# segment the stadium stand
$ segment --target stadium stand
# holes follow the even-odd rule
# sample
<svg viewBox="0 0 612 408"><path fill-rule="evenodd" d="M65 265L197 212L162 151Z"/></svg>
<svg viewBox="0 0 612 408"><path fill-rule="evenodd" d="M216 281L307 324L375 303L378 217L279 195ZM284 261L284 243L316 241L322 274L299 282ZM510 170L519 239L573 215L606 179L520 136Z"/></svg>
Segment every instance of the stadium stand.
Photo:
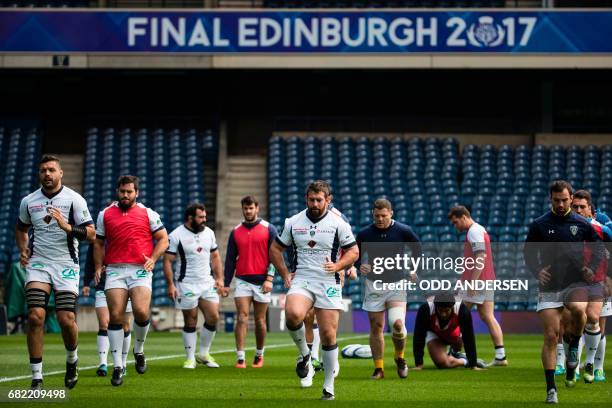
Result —
<svg viewBox="0 0 612 408"><path fill-rule="evenodd" d="M501 279L516 278L532 280L530 287L537 287L522 261L522 251L517 250L517 243L525 241L528 223L549 209L547 185L553 180L565 177L576 188L588 189L602 212L612 210L612 145L600 147L594 146L522 146L465 145L460 155L457 139L418 138L316 137L275 137L270 138L268 158L269 212L271 222L281 228L286 217L303 209L303 192L308 181L319 178L330 181L334 189L333 204L348 217L355 232L371 222L370 210L373 199L384 196L394 203L395 218L412 226L423 242L462 242L465 235L457 233L447 220L448 209L459 203L471 208L474 219L486 227L495 246L494 257L497 276ZM495 306L500 310L533 310L535 297L533 293L514 294L509 298L499 298ZM344 289L344 295L353 299L355 309L361 306L359 282L349 282ZM283 292L282 282L278 278L273 288ZM416 306L421 301L415 298L411 305Z"/></svg>
<svg viewBox="0 0 612 408"><path fill-rule="evenodd" d="M103 129L91 128L88 132L86 144L83 194L95 219L98 212L115 199L116 181L120 174L137 174L141 181L138 201L158 212L166 228L171 231L183 222L183 212L186 204L195 201L205 202L203 175L204 171L203 163L207 160L216 160L218 147L218 142L212 130L200 132L195 129L184 130L174 129L167 131L163 129ZM157 306L169 305L170 301L166 295L166 285L163 274L161 261L156 266L153 285L153 304ZM79 302L83 305L93 304L93 294L88 298L80 297ZM88 244L83 244L81 250L85 253ZM81 257L82 268L86 260Z"/></svg>
<svg viewBox="0 0 612 408"><path fill-rule="evenodd" d="M19 261L19 254L15 245L15 236L14 231L19 209L19 205L22 198L38 187L37 164L41 154L42 138L37 128L30 129L18 128L8 129L0 126L0 178L2 194L0 202L0 276L3 276L10 263Z"/></svg>

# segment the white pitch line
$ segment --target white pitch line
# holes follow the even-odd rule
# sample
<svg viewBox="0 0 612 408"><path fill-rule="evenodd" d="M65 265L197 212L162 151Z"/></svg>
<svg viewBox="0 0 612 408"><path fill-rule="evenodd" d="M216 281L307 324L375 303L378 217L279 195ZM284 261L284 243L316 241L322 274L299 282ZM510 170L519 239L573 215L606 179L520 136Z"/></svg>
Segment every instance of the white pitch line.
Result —
<svg viewBox="0 0 612 408"><path fill-rule="evenodd" d="M184 353L182 354L167 355L163 356L147 357L146 360L149 361L163 360L184 357ZM31 375L22 375L24 376L10 377L6 377L0 378L0 383L2 383L14 381L31 378ZM294 346L294 343L285 343L281 344L266 345L264 349L273 349ZM358 335L356 336L350 336L336 339L338 341L342 341L366 337L369 335ZM44 373L42 377L61 374L65 374L65 370L60 371L53 371ZM232 352L235 352L235 348L229 349L215 351L215 354L220 354ZM89 370L98 368L98 365L92 365L94 366L79 367L79 371ZM254 347L246 347L245 350L251 351L256 349ZM132 363L134 361L129 359L128 363Z"/></svg>

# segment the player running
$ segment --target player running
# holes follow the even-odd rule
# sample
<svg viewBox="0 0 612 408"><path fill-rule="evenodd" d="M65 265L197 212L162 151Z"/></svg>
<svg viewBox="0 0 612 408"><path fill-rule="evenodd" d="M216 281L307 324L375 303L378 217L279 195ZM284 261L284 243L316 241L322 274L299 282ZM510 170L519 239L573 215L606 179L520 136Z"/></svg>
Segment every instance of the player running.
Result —
<svg viewBox="0 0 612 408"><path fill-rule="evenodd" d="M433 300L423 304L419 309L416 317L413 341L413 350L415 362L415 371L423 368L424 347L427 346L431 358L437 368L441 369L461 367L467 367L477 371L485 366L484 361L477 358L475 336L470 312L464 304L455 301L454 296L450 293L440 293L435 296ZM457 353L453 354L446 353L449 345ZM463 345L465 349L465 357L459 353Z"/></svg>
<svg viewBox="0 0 612 408"><path fill-rule="evenodd" d="M408 378L408 367L404 358L407 331L405 324L407 297L407 290L378 290L374 288L373 280L382 280L387 283L397 282L408 277L401 271L386 271L381 275L371 273L373 268L370 264L358 262L360 272L366 277L363 301L363 310L367 310L370 324L370 335L369 342L375 367L371 378L375 380L384 379L384 329L385 311L387 312L388 324L392 331L392 338L394 346L394 358L399 378ZM419 239L409 226L393 220L392 203L381 197L374 202L372 210L373 223L360 231L357 236L357 241L362 258L366 257L372 259L376 256L376 252L381 252L381 256L392 254L404 254L408 248L414 258L420 257L422 252ZM416 281L416 271L411 271L411 279ZM386 243L385 248L380 248L381 243ZM367 255L364 248L368 248Z"/></svg>
<svg viewBox="0 0 612 408"><path fill-rule="evenodd" d="M252 365L253 368L261 368L264 363L264 348L267 329L266 316L271 297L272 286L275 270L270 266L269 253L269 248L278 234L276 229L273 225L258 217L259 211L259 204L256 198L252 196L246 196L240 201L244 220L233 229L229 236L225 264L224 294L227 296L232 279L236 274L236 286L234 297L237 314L237 320L235 330L236 352L236 368L246 368L245 343L250 307L253 303L255 325L256 351Z"/></svg>
<svg viewBox="0 0 612 408"><path fill-rule="evenodd" d="M547 403L559 403L554 376L555 368L555 352L561 324L561 313L564 306L570 313L570 320L565 322L564 335L569 345L569 355L566 362L566 386L571 387L575 385L574 375L577 364L578 345L586 322L586 299L591 297L589 278L598 267L604 255L600 239L592 226L587 220L571 211L573 191L571 185L564 180L553 181L549 189L551 208L550 212L534 220L529 227L524 253L526 265L539 280L539 295L537 309L544 326L544 343L542 351L542 357L547 387ZM587 267L584 261L584 242L595 242L592 256Z"/></svg>
<svg viewBox="0 0 612 408"><path fill-rule="evenodd" d="M490 239L485 228L473 220L468 209L463 206L456 206L449 211L448 218L459 233L466 233L464 248L464 259L474 259L471 268L466 267L461 277L463 282L482 280L482 281L495 280L495 274ZM481 320L487 325L494 347L495 359L489 364L495 366L508 366L505 350L502 330L494 314L494 295L492 291L481 290L481 291L469 289L458 294L469 311L475 303Z"/></svg>
<svg viewBox="0 0 612 408"><path fill-rule="evenodd" d="M150 314L152 271L156 262L168 247L168 236L159 216L156 212L137 202L139 178L129 175L119 176L117 184L117 192L118 200L100 212L97 220L96 239L94 243L94 259L97 284L99 282L104 268L106 275L105 291L110 315L108 334L114 365L111 383L114 387L123 384L123 362L122 358L124 334L123 324L128 298L131 298L134 317L133 329L135 340L133 351L136 371L143 375L147 367L144 351L144 344L150 324Z"/></svg>
<svg viewBox="0 0 612 408"><path fill-rule="evenodd" d="M95 292L95 308L99 329L97 335L97 347L99 359L99 365L95 373L101 377L107 376L108 370L108 364L107 359L109 347L108 332L108 328L110 317L104 289L106 279L106 275L103 270L100 280L96 285L93 281ZM123 376L127 374L126 362L131 342L131 317L132 313L131 300L128 300L123 326L124 335L122 351L122 358ZM83 296L88 297L90 293L90 285L95 277L95 270L93 258L93 245L90 245L88 250L85 271L84 285L82 289Z"/></svg>
<svg viewBox="0 0 612 408"><path fill-rule="evenodd" d="M16 243L20 253L20 264L26 268L25 294L28 307L28 326L27 340L32 376L31 389L43 389L43 373L42 368L44 323L51 290L55 291L56 309L66 352L66 371L64 379L65 386L70 389L76 385L78 380L77 360L78 330L76 319L76 302L79 291L79 278L78 241L86 240L92 242L95 236L93 221L87 207L87 203L79 194L62 184L63 171L58 157L46 155L41 158L39 165L39 180L42 187L22 199L20 206L16 229ZM34 234L31 240L28 235L30 228Z"/></svg>
<svg viewBox="0 0 612 408"><path fill-rule="evenodd" d="M605 317L601 317L602 313L602 306L606 303L607 299L591 298L587 307L587 320L583 336L586 349L586 355L583 376L585 383L593 383L597 374L599 382L606 378L603 374L603 364L598 369L598 373L594 370L595 358L602 340L605 327ZM584 217L590 222L602 241L607 242L612 242L612 231L594 219L592 200L590 193L584 190L579 190L574 193L572 204L572 209L578 214ZM591 284L595 291L600 290L605 282L608 269L608 260L607 257L603 259L591 280ZM591 254L587 254L587 262L590 255ZM590 253L590 247L586 250ZM605 339L603 348L605 348ZM580 351L578 356L580 359Z"/></svg>
<svg viewBox="0 0 612 408"><path fill-rule="evenodd" d="M220 256L214 232L205 225L206 219L206 210L204 204L194 203L187 206L184 215L184 224L173 230L169 236L169 246L164 257L164 273L168 287L168 295L175 303L176 308L182 310L184 318L183 340L187 358L182 367L188 369L196 369L196 362L205 365L210 368L218 368L219 366L209 352L216 333L216 328L219 318L219 293L223 294L223 275ZM205 320L200 335L200 354L195 357L195 350L197 337L196 330L198 314L198 309L202 311ZM173 274L172 264L177 260Z"/></svg>
<svg viewBox="0 0 612 408"><path fill-rule="evenodd" d="M331 188L327 182L318 180L310 183L306 190L307 209L287 219L282 233L270 247L270 259L280 274L289 290L287 296L285 309L286 317L286 325L300 353L296 367L297 377L304 378L314 375L310 351L307 346L303 321L309 309L314 305L321 336L323 367L338 367L338 347L336 341L336 334L339 318L339 311L343 309L339 274L352 265L358 259L358 249L350 225L328 209L331 198ZM335 399L334 380L334 370L327 369L325 374L322 396L323 401ZM284 262L282 252L290 246L294 247L297 262L295 274L293 278ZM344 252L342 258L337 257L341 247Z"/></svg>

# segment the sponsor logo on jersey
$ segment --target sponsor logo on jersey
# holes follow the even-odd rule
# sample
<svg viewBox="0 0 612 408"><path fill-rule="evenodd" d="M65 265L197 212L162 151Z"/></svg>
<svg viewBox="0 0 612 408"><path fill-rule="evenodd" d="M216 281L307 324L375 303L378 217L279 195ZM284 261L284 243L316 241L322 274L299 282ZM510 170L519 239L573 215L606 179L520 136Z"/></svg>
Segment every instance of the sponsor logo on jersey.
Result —
<svg viewBox="0 0 612 408"><path fill-rule="evenodd" d="M326 290L326 294L328 298L336 297L340 297L340 290L334 287L328 287Z"/></svg>
<svg viewBox="0 0 612 408"><path fill-rule="evenodd" d="M67 268L62 270L61 274L63 279L66 280L78 280L79 274L79 272L74 270L75 269Z"/></svg>
<svg viewBox="0 0 612 408"><path fill-rule="evenodd" d="M578 231L578 227L577 225L574 225L570 226L570 231L574 237L577 233Z"/></svg>
<svg viewBox="0 0 612 408"><path fill-rule="evenodd" d="M310 248L314 248L312 247L316 246L316 241L312 240L311 239L308 243L308 245Z"/></svg>

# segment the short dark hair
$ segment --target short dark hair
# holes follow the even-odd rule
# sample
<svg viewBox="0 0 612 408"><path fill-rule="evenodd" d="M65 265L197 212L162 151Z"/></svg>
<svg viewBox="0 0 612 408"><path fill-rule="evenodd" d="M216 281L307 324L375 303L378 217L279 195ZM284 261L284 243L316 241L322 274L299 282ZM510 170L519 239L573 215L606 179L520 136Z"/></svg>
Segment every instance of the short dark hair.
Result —
<svg viewBox="0 0 612 408"><path fill-rule="evenodd" d="M449 292L440 292L435 295L434 300L434 304L436 308L446 308L453 307L456 301L454 296L453 293Z"/></svg>
<svg viewBox="0 0 612 408"><path fill-rule="evenodd" d="M587 205L589 206L593 216L595 215L594 207L592 201L592 197L589 191L585 190L578 190L573 194L573 198L584 199L587 201Z"/></svg>
<svg viewBox="0 0 612 408"><path fill-rule="evenodd" d="M205 205L201 203L196 202L188 205L185 210L184 215L184 221L188 220L189 216L195 217L197 210L206 211L206 209Z"/></svg>
<svg viewBox="0 0 612 408"><path fill-rule="evenodd" d="M572 187L570 183L564 180L555 180L550 184L549 191L549 195L552 196L552 193L557 192L555 193L560 193L567 189L570 196L574 195L573 194L573 190Z"/></svg>
<svg viewBox="0 0 612 408"><path fill-rule="evenodd" d="M57 156L49 154L46 154L41 157L41 158L39 165L41 165L48 162L57 162L60 167L61 167L60 159Z"/></svg>
<svg viewBox="0 0 612 408"><path fill-rule="evenodd" d="M447 216L450 221L453 217L460 218L466 216L471 218L471 216L470 212L465 206L459 205L460 206L455 206L451 208Z"/></svg>
<svg viewBox="0 0 612 408"><path fill-rule="evenodd" d="M372 211L376 210L377 209L379 210L386 209L390 211L393 211L392 205L390 201L384 198L379 198L374 201Z"/></svg>
<svg viewBox="0 0 612 408"><path fill-rule="evenodd" d="M129 184L133 184L134 186L135 191L139 191L139 179L137 176L129 175L120 175L117 181L117 188L118 188L123 185Z"/></svg>
<svg viewBox="0 0 612 408"><path fill-rule="evenodd" d="M248 206L253 205L253 204L257 207L259 206L259 202L258 201L254 196L250 195L243 197L241 201L241 206L247 205Z"/></svg>
<svg viewBox="0 0 612 408"><path fill-rule="evenodd" d="M321 180L314 180L316 181L312 181L307 187L306 190L306 194L307 196L310 192L317 193L323 192L326 198L327 197L332 195L332 189L330 185L327 181Z"/></svg>

